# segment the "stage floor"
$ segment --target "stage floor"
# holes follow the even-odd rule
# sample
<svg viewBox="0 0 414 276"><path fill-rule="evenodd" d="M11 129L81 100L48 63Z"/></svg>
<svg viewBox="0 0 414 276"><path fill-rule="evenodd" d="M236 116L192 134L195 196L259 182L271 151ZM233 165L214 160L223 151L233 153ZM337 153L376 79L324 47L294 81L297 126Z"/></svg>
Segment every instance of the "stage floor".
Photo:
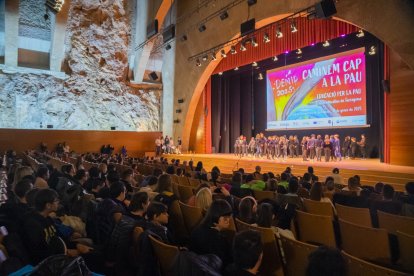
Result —
<svg viewBox="0 0 414 276"><path fill-rule="evenodd" d="M162 155L170 160L173 158L182 161L194 160L194 167L198 161L202 161L205 168L208 172L214 166L218 166L223 173L229 173L242 167L246 172L253 172L257 165L262 166L262 172L272 172L280 174L287 166L292 168L293 174L302 175L306 172L308 165L314 168L315 174L321 177L321 180L324 180L326 176L330 175L333 168L339 168L342 175L347 178L356 174L360 175L362 184L373 185L380 181L394 185L395 189L400 191L404 190L404 185L409 181L414 181L414 167L393 165L382 163L377 159L354 159L356 160L344 159L341 161L325 162L309 161L303 161L302 158L289 158L285 161L281 160L270 160L266 158L257 158L249 156L241 158L232 154L183 154L179 155L173 154Z"/></svg>

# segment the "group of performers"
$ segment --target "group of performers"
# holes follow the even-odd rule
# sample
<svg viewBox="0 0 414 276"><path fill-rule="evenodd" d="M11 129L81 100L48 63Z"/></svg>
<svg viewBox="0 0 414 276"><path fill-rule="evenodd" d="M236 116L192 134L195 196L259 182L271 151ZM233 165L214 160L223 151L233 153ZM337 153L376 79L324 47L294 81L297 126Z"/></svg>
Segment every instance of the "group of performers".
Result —
<svg viewBox="0 0 414 276"><path fill-rule="evenodd" d="M162 153L169 154L181 154L182 139L178 136L177 143L175 146L173 138L166 135L165 138L162 136L156 139L155 142L155 148L156 156L160 156Z"/></svg>
<svg viewBox="0 0 414 276"><path fill-rule="evenodd" d="M288 155L290 158L302 156L303 161L322 161L322 154L326 162L333 161L340 161L344 158L348 158L355 159L358 148L362 158L366 159L366 139L363 133L359 141L354 137L346 136L342 144L338 134L325 136L312 134L311 136L304 136L300 141L297 135L286 137L286 135L280 136L270 136L266 138L262 132L253 137L247 143L247 138L242 135L237 138L234 145L235 154L241 157L246 156L258 157L272 159L278 159L287 160Z"/></svg>

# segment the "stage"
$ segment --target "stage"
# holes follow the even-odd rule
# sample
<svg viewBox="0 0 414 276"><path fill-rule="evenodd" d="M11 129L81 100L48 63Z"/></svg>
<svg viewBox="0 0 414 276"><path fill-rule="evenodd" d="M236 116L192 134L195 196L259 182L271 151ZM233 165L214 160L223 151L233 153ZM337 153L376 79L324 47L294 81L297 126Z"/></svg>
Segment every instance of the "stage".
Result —
<svg viewBox="0 0 414 276"><path fill-rule="evenodd" d="M294 175L303 175L307 170L307 166L312 166L317 176L323 181L325 177L331 174L332 169L336 167L340 169L340 174L346 179L356 174L360 176L362 185L374 185L380 181L386 184L392 184L397 191L404 191L404 185L410 181L414 181L414 167L390 165L382 163L377 159L354 159L356 160L344 159L341 161L325 162L309 161L302 161L302 158L289 158L285 161L281 160L270 160L266 158L256 158L249 156L241 158L232 154L178 154L164 154L163 156L169 159L180 159L181 162L185 160L187 161L194 160L194 167L198 161L202 161L206 170L210 171L212 167L218 166L222 173L229 174L233 171L242 168L248 173L254 171L256 165L261 166L263 172L272 172L279 175L287 166L291 167Z"/></svg>

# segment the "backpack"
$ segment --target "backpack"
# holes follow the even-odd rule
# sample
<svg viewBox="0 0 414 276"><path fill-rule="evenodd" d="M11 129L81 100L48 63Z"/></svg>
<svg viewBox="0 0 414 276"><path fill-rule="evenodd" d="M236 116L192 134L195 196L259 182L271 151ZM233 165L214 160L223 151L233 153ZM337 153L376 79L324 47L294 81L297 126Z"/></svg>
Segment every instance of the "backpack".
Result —
<svg viewBox="0 0 414 276"><path fill-rule="evenodd" d="M178 256L173 266L173 275L181 275L204 276L217 276L221 275L221 270L222 262L219 257L213 254L199 255L193 252L189 251L180 251Z"/></svg>
<svg viewBox="0 0 414 276"><path fill-rule="evenodd" d="M134 219L128 216L123 215L121 219L115 226L112 232L107 249L107 260L112 261L116 261L122 259L127 259L130 245L132 241L132 232L134 228L136 223Z"/></svg>
<svg viewBox="0 0 414 276"><path fill-rule="evenodd" d="M289 203L287 203L283 206L281 206L278 212L278 227L284 229L290 229L292 219L294 218L296 214L296 209L299 207L295 204Z"/></svg>
<svg viewBox="0 0 414 276"><path fill-rule="evenodd" d="M87 276L91 275L91 272L86 265L84 259L81 257L77 257L73 258L62 254L57 255L53 255L47 258L38 264L30 274L30 276Z"/></svg>

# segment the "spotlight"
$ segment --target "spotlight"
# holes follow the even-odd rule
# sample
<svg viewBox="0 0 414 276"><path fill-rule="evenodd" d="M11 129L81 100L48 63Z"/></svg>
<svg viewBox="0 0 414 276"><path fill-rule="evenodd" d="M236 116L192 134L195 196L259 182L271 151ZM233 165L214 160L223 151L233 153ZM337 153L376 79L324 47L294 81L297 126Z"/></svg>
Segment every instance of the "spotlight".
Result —
<svg viewBox="0 0 414 276"><path fill-rule="evenodd" d="M328 40L326 41L322 44L323 47L327 47L330 46L330 42Z"/></svg>
<svg viewBox="0 0 414 276"><path fill-rule="evenodd" d="M217 73L221 76L222 74L223 76L223 72L222 72Z"/></svg>
<svg viewBox="0 0 414 276"><path fill-rule="evenodd" d="M166 50L170 50L171 49L171 45L169 43L165 48Z"/></svg>
<svg viewBox="0 0 414 276"><path fill-rule="evenodd" d="M189 38L185 35L182 35L180 39L183 43L185 41Z"/></svg>
<svg viewBox="0 0 414 276"><path fill-rule="evenodd" d="M201 25L200 25L198 29L200 33L201 32L204 32L206 30L206 26L203 24Z"/></svg>
<svg viewBox="0 0 414 276"><path fill-rule="evenodd" d="M201 65L201 63L199 59L197 59L196 62L196 66L200 67Z"/></svg>
<svg viewBox="0 0 414 276"><path fill-rule="evenodd" d="M224 49L222 50L221 51L221 56L222 58L226 58L227 56L227 55Z"/></svg>
<svg viewBox="0 0 414 276"><path fill-rule="evenodd" d="M283 34L281 30L281 29L280 25L277 29L276 34L277 38L282 38L283 36Z"/></svg>
<svg viewBox="0 0 414 276"><path fill-rule="evenodd" d="M246 51L247 49L244 44L243 42L240 47L240 51Z"/></svg>
<svg viewBox="0 0 414 276"><path fill-rule="evenodd" d="M235 47L236 46L231 46L231 50L230 51L232 55L233 53L233 55L237 53L237 51Z"/></svg>
<svg viewBox="0 0 414 276"><path fill-rule="evenodd" d="M255 60L252 64L253 67L257 67L258 65L256 61Z"/></svg>
<svg viewBox="0 0 414 276"><path fill-rule="evenodd" d="M176 113L181 113L183 111L180 109L176 109Z"/></svg>
<svg viewBox="0 0 414 276"><path fill-rule="evenodd" d="M258 45L258 44L255 38L252 38L251 41L251 43L253 47L257 47Z"/></svg>
<svg viewBox="0 0 414 276"><path fill-rule="evenodd" d="M263 79L263 75L264 74L260 73L259 72L257 80L258 79L259 80L263 80L264 78Z"/></svg>
<svg viewBox="0 0 414 276"><path fill-rule="evenodd" d="M216 61L217 59L216 54L214 53L211 54L211 59L212 61Z"/></svg>
<svg viewBox="0 0 414 276"><path fill-rule="evenodd" d="M269 35L266 33L265 32L263 40L265 44L266 43L269 43L270 41Z"/></svg>
<svg viewBox="0 0 414 276"><path fill-rule="evenodd" d="M272 57L272 61L274 61L274 62L278 61L278 57L277 56L273 56L275 57Z"/></svg>
<svg viewBox="0 0 414 276"><path fill-rule="evenodd" d="M64 3L64 0L46 0L45 4L47 8L53 12L54 13L59 13Z"/></svg>
<svg viewBox="0 0 414 276"><path fill-rule="evenodd" d="M369 49L369 50L368 54L371 55L375 55L376 53L376 47L375 46L371 46Z"/></svg>
<svg viewBox="0 0 414 276"><path fill-rule="evenodd" d="M220 14L220 19L223 20L227 19L229 16L227 12L228 11L225 11Z"/></svg>
<svg viewBox="0 0 414 276"><path fill-rule="evenodd" d="M150 73L149 74L148 76L150 80L155 81L158 79L158 76L156 72L154 71Z"/></svg>
<svg viewBox="0 0 414 276"><path fill-rule="evenodd" d="M294 33L298 31L296 27L296 26L295 22L292 22L290 26L291 28L291 32Z"/></svg>
<svg viewBox="0 0 414 276"><path fill-rule="evenodd" d="M297 49L296 54L300 55L301 53L302 55L302 51L299 47L299 49Z"/></svg>
<svg viewBox="0 0 414 276"><path fill-rule="evenodd" d="M204 55L202 58L203 61L207 61L208 57L208 55Z"/></svg>
<svg viewBox="0 0 414 276"><path fill-rule="evenodd" d="M361 38L365 36L364 32L361 28L356 35L358 38Z"/></svg>
<svg viewBox="0 0 414 276"><path fill-rule="evenodd" d="M235 71L239 70L239 68L237 67L235 67L234 70Z"/></svg>

